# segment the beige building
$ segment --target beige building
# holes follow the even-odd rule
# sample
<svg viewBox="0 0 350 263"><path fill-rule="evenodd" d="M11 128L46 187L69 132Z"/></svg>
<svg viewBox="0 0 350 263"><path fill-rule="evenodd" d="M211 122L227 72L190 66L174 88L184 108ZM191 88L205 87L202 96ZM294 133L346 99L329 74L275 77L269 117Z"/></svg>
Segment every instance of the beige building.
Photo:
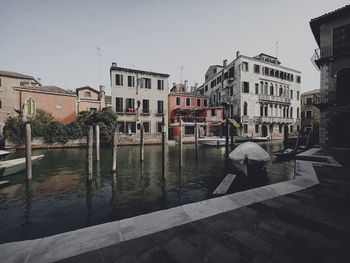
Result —
<svg viewBox="0 0 350 263"><path fill-rule="evenodd" d="M2 134L5 123L8 117L17 115L16 114L15 110L16 94L12 87L36 86L38 86L41 84L31 76L18 73L14 72L4 71L0 71L0 134Z"/></svg>
<svg viewBox="0 0 350 263"><path fill-rule="evenodd" d="M210 96L210 106L224 106L225 111L224 113L225 117L234 118L240 125L240 133L244 136L259 137L261 136L279 139L290 135L295 136L300 129L300 94L301 72L281 65L281 62L276 58L262 53L254 57L250 57L242 55L237 52L236 57L231 63L227 64L227 60L224 60L223 65L216 65L210 66L205 75L205 82L202 86L198 88L197 92Z"/></svg>
<svg viewBox="0 0 350 263"><path fill-rule="evenodd" d="M105 93L105 86L101 85L100 86L100 91L94 89L89 86L87 86L81 87L76 89L76 92L78 103L77 102L78 108L77 112L92 110L101 110L104 108L111 106L111 96L106 96Z"/></svg>
<svg viewBox="0 0 350 263"><path fill-rule="evenodd" d="M318 138L319 134L320 116L320 111L315 105L319 105L320 95L320 89L317 89L307 92L301 94L301 120L302 130L307 131L311 130L313 136Z"/></svg>
<svg viewBox="0 0 350 263"><path fill-rule="evenodd" d="M118 120L119 132L129 135L137 135L140 131L141 124L143 124L146 135L155 135L155 141L160 140L162 116L165 116L166 130L168 119L166 116L168 107L168 74L118 67L116 63L112 63L110 70L112 106L118 115Z"/></svg>

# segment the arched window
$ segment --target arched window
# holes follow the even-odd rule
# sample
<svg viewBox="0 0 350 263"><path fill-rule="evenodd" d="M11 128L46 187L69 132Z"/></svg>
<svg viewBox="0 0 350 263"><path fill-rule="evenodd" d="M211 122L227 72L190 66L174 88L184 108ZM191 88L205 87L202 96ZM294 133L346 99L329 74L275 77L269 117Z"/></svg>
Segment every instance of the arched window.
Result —
<svg viewBox="0 0 350 263"><path fill-rule="evenodd" d="M293 107L291 107L290 110L290 118L293 118Z"/></svg>
<svg viewBox="0 0 350 263"><path fill-rule="evenodd" d="M299 108L297 108L297 117L299 120L299 116L300 112L299 114Z"/></svg>
<svg viewBox="0 0 350 263"><path fill-rule="evenodd" d="M282 96L283 92L282 85L280 85L279 92L279 96Z"/></svg>
<svg viewBox="0 0 350 263"><path fill-rule="evenodd" d="M247 102L244 102L243 114L244 116L249 115L247 113L247 109L248 107Z"/></svg>
<svg viewBox="0 0 350 263"><path fill-rule="evenodd" d="M32 97L29 97L25 102L24 107L24 111L27 116L30 116L35 115L36 109L36 103Z"/></svg>
<svg viewBox="0 0 350 263"><path fill-rule="evenodd" d="M263 85L264 85L262 81L260 83L260 94L264 94L263 91Z"/></svg>
<svg viewBox="0 0 350 263"><path fill-rule="evenodd" d="M270 95L274 95L274 88L273 84L270 84Z"/></svg>
<svg viewBox="0 0 350 263"><path fill-rule="evenodd" d="M268 84L269 83L265 82L264 89L264 94L267 95L268 93Z"/></svg>

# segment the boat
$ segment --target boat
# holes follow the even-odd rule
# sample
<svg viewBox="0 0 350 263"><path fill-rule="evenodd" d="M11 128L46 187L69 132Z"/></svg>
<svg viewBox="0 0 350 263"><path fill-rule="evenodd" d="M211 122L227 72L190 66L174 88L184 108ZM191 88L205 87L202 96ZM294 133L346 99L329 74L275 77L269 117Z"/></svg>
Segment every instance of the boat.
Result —
<svg viewBox="0 0 350 263"><path fill-rule="evenodd" d="M250 140L250 141L255 142L265 142L270 140L270 138L268 137L252 137Z"/></svg>
<svg viewBox="0 0 350 263"><path fill-rule="evenodd" d="M224 146L226 143L226 138L224 137L218 137L213 136L213 137L198 138L198 143L203 144L209 146ZM234 136L234 143L240 143L249 141L249 139L248 137L240 136ZM231 141L231 140L229 137L229 141Z"/></svg>
<svg viewBox="0 0 350 263"><path fill-rule="evenodd" d="M8 151L0 150L0 160L4 158L9 154L11 153Z"/></svg>
<svg viewBox="0 0 350 263"><path fill-rule="evenodd" d="M246 142L239 145L228 155L231 160L233 165L237 170L239 172L247 176L257 175L264 171L266 167L266 163L270 160L270 156L262 147L257 144L253 142Z"/></svg>
<svg viewBox="0 0 350 263"><path fill-rule="evenodd" d="M25 158L11 159L13 160L0 161L0 176L4 177L5 176L11 175L17 173L26 169L26 163L25 159L27 158L23 157ZM32 165L36 164L36 163L44 157L44 155L36 155L38 156L33 156L31 157L32 161Z"/></svg>

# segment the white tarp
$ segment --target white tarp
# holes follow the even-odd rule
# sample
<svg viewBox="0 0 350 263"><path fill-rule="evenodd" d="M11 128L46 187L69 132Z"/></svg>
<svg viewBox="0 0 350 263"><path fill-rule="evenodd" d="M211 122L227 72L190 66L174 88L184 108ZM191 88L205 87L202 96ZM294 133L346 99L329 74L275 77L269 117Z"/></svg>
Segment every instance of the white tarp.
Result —
<svg viewBox="0 0 350 263"><path fill-rule="evenodd" d="M258 162L266 162L270 160L270 156L269 155L262 147L257 144L253 142L246 142L241 144L237 147L229 154L229 158L234 161L240 163L242 166L245 162L245 160L249 161Z"/></svg>

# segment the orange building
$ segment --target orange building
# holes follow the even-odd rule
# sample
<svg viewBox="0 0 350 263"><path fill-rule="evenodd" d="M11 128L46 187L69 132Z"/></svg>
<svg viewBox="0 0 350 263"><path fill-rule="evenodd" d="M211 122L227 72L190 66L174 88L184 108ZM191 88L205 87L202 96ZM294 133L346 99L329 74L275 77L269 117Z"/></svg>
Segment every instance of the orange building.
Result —
<svg viewBox="0 0 350 263"><path fill-rule="evenodd" d="M66 123L70 123L76 120L77 114L77 106L76 93L72 91L53 86L23 86L21 87L14 87L13 89L16 94L16 99L15 110L24 118L35 115L37 109L41 109L53 115L56 121L58 121Z"/></svg>
<svg viewBox="0 0 350 263"><path fill-rule="evenodd" d="M101 110L106 107L111 106L111 96L105 96L105 87L102 85L100 85L100 91L98 91L94 89L89 86L82 87L76 89L76 93L78 101L78 112L92 110Z"/></svg>

